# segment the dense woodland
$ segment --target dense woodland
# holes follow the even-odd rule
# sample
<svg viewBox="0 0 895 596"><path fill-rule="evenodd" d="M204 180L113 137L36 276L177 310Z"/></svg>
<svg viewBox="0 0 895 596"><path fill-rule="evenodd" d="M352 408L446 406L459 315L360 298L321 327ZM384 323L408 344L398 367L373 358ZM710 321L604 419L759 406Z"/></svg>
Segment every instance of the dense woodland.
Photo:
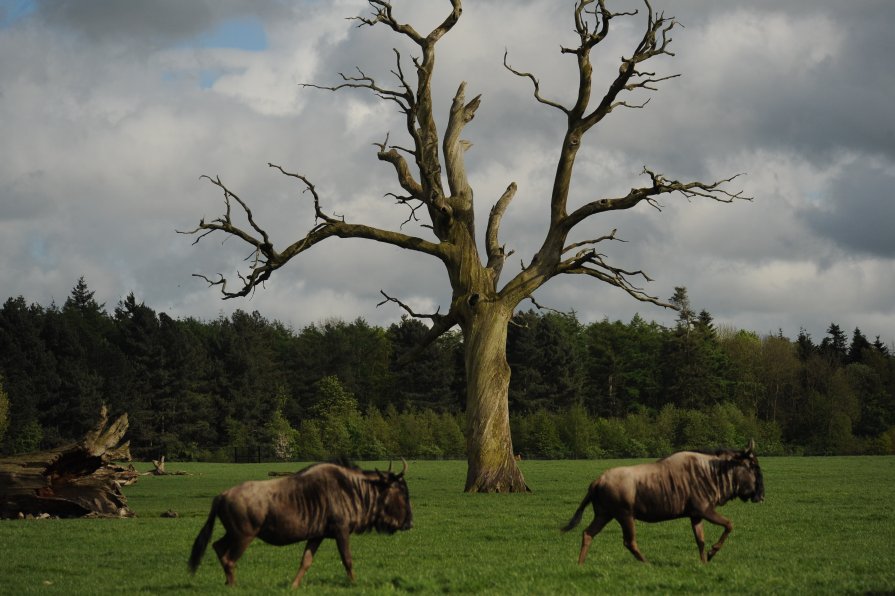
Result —
<svg viewBox="0 0 895 596"><path fill-rule="evenodd" d="M77 439L94 423L103 402L114 414L129 413L131 452L138 458L232 460L415 457L464 457L462 338L456 333L444 336L403 367L396 362L415 347L427 328L420 322L407 318L384 329L363 321L328 320L297 330L253 312L240 311L213 320L173 319L129 295L109 312L81 278L62 306L30 304L24 297L8 298L0 311L0 445L5 454L46 448ZM680 309L676 324L668 328L635 315L629 323L607 320L582 325L572 313L519 311L508 330L508 357L512 370L510 401L514 448L522 457L571 458L658 456L680 448L736 446L755 436L762 453L850 454L855 453L895 453L895 358L889 345L856 329L849 335L833 322L819 342L803 331L794 341L781 333L762 337L751 331L716 328L708 311L694 313L684 288L678 288L672 300Z"/></svg>

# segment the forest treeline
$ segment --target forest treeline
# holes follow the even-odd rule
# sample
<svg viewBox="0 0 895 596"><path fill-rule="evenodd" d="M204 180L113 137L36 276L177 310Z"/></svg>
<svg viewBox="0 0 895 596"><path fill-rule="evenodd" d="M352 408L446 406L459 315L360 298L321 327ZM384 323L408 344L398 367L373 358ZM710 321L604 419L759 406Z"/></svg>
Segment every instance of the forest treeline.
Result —
<svg viewBox="0 0 895 596"><path fill-rule="evenodd" d="M339 456L367 459L390 457L464 457L464 384L461 334L448 333L402 367L397 361L417 346L427 327L407 317L385 329L363 321L326 320L297 330L253 312L238 311L214 320L174 319L130 295L110 310L98 302L82 277L63 305L40 306L20 297L8 298L0 311L0 447L5 454L31 451L78 439L93 425L104 402L114 414L129 413L131 450L135 457L229 461L236 459L322 459ZM676 323L668 328L636 316L629 322L605 320L582 325L573 314L518 312L508 331L508 357L512 370L509 400L515 450L525 458L657 457L677 449L741 445L754 436L764 454L800 453L813 454L895 453L895 359L889 346L855 329L849 336L834 322L818 342L803 330L796 339L716 327L709 312L693 313L684 287L671 300L681 309Z"/></svg>

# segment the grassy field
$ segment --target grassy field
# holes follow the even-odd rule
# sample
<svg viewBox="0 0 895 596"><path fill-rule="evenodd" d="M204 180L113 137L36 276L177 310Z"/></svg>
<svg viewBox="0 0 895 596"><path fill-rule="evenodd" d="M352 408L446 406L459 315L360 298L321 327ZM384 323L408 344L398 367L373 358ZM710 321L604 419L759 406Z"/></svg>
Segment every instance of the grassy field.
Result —
<svg viewBox="0 0 895 596"><path fill-rule="evenodd" d="M581 530L590 520L590 510L577 530L563 535L557 529L570 518L590 482L602 469L629 461L524 461L520 463L534 493L523 495L466 495L461 492L466 462L410 462L408 477L414 511L414 530L390 536L371 534L351 537L357 583L347 582L334 542L324 542L300 590L326 594L447 593L508 594L681 593L794 594L895 593L895 457L830 457L826 458L762 458L767 497L763 504L731 502L721 510L736 526L721 553L708 566L699 563L688 520L638 525L638 542L650 565L639 564L623 547L619 527L612 523L596 538L584 567L576 566ZM187 573L186 561L193 539L206 518L212 495L242 480L266 477L269 470L296 470L297 464L170 464L167 469L190 471L191 476L145 477L125 491L137 518L125 519L0 521L0 594L167 594L283 592L294 575L302 547L274 547L255 541L239 563L237 589L223 587L224 576L211 548L194 578ZM721 531L707 524L707 541L713 541ZM159 517L168 508L179 513L177 519ZM223 533L217 524L215 538Z"/></svg>

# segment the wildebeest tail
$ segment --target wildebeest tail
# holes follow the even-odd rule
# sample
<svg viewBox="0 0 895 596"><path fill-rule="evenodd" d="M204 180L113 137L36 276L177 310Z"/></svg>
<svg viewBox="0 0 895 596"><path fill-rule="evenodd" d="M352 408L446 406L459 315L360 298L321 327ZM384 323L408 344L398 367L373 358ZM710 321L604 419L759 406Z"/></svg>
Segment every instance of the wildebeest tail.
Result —
<svg viewBox="0 0 895 596"><path fill-rule="evenodd" d="M568 523L561 528L561 532L566 532L577 526L580 522L585 508L593 501L594 493L594 487L591 486L581 503Z"/></svg>
<svg viewBox="0 0 895 596"><path fill-rule="evenodd" d="M188 564L189 569L191 573L195 573L200 563L212 535L213 528L218 511L220 496L218 495L213 500L210 512L206 522L195 539L192 549Z"/></svg>

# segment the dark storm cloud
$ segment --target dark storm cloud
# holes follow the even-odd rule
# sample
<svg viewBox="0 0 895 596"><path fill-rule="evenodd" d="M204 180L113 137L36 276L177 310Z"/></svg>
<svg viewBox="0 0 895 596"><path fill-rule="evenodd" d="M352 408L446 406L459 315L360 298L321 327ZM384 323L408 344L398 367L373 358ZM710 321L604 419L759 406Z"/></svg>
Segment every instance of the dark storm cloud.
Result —
<svg viewBox="0 0 895 596"><path fill-rule="evenodd" d="M858 252L888 258L895 258L895 174L891 168L887 170L875 164L864 161L858 161L848 167L835 178L831 186L830 195L823 204L805 209L802 213L805 220L815 232L829 238L849 252Z"/></svg>

